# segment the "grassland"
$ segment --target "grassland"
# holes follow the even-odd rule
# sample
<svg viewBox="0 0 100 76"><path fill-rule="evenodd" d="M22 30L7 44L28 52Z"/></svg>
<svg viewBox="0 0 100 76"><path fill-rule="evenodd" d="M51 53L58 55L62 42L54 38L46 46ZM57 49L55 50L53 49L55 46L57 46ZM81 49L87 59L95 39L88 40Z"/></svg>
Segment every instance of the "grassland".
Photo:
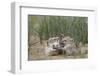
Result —
<svg viewBox="0 0 100 76"><path fill-rule="evenodd" d="M41 60L56 59L63 59L78 58L87 58L87 54L79 54L73 57L71 56L57 55L59 56L45 56L43 51L44 50L37 52L42 46L43 48L44 42L42 41L46 41L50 38L59 36L60 33L64 34L64 36L69 36L74 39L75 43L77 47L78 48L80 41L83 45L88 44L88 18L86 17L82 17L66 16L37 16L29 15L28 18L28 46L29 60Z"/></svg>

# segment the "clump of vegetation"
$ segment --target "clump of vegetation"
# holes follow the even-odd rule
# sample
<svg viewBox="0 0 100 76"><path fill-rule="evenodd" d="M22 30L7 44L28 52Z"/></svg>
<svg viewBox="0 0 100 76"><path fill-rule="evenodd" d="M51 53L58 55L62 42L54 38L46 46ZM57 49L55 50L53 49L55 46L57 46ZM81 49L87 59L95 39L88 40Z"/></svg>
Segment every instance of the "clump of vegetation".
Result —
<svg viewBox="0 0 100 76"><path fill-rule="evenodd" d="M37 35L40 39L40 43L42 43L42 40L47 40L51 37L59 36L60 33L62 33L65 35L63 36L68 36L72 37L75 41L76 45L80 43L78 42L82 42L84 44L88 43L88 18L86 17L82 17L66 16L35 16L29 15L28 18L29 21L28 22L29 26L28 27L29 32L28 33L29 37L34 34L35 35Z"/></svg>

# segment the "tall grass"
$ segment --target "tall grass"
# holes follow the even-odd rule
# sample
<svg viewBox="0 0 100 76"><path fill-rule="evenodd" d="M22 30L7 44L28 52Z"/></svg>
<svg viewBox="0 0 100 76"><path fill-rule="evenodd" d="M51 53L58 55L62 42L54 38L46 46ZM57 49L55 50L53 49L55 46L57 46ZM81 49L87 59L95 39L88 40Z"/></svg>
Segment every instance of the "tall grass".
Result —
<svg viewBox="0 0 100 76"><path fill-rule="evenodd" d="M74 39L77 45L79 42L85 43L83 44L88 43L88 25L87 21L88 23L88 18L86 17L80 17L66 16L67 17L63 16L38 16L39 17L35 16L31 16L28 18L32 21L30 22L29 23L29 27L28 31L29 29L29 34L32 33L37 33L37 34L40 39L41 44L42 42L42 40L46 40L50 38L51 37L59 36L60 33L64 34L65 36L69 36L73 38L74 38ZM35 17L39 19L40 18L40 20L37 20L36 23L34 22L35 18L33 19L30 17ZM39 25L35 26L37 22L37 24ZM42 20L41 18L42 17ZM33 31L30 31L31 30Z"/></svg>

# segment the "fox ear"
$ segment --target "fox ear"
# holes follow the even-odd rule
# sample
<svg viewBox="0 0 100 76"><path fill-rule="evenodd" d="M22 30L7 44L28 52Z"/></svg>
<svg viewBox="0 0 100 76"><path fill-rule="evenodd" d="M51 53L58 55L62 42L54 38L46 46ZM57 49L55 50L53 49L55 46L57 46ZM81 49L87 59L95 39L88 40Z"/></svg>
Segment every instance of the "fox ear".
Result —
<svg viewBox="0 0 100 76"><path fill-rule="evenodd" d="M55 48L54 44L53 46L53 50Z"/></svg>
<svg viewBox="0 0 100 76"><path fill-rule="evenodd" d="M47 40L47 47L49 45Z"/></svg>

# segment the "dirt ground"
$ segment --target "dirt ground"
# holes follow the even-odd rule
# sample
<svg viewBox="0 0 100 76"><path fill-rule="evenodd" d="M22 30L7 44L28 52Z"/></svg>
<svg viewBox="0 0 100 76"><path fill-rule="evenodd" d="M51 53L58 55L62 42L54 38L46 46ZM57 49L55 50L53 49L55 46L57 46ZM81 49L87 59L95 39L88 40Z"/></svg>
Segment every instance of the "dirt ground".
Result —
<svg viewBox="0 0 100 76"><path fill-rule="evenodd" d="M78 54L74 56L71 56L61 55L47 56L45 55L43 51L38 51L36 52L35 50L31 50L29 53L28 58L29 61L36 60L51 60L64 59L77 59L84 58L88 58L88 54Z"/></svg>
<svg viewBox="0 0 100 76"><path fill-rule="evenodd" d="M87 54L85 54L83 55L71 56L57 55L59 56L47 56L43 55L39 56L38 55L34 56L33 55L29 55L29 61L36 60L51 60L64 59L74 59L87 58L88 57Z"/></svg>
<svg viewBox="0 0 100 76"><path fill-rule="evenodd" d="M55 55L53 56L49 55L51 56L46 56L44 52L44 48L46 45L46 41L43 41L43 42L42 46L39 41L38 43L39 39L37 38L32 37L30 40L32 40L29 42L33 45L29 46L28 51L28 59L29 61L36 60L51 60L64 59L77 59L84 58L88 58L88 52L86 53L81 54L80 51L77 55L71 56L73 55L69 56L65 55L61 54L62 55ZM35 43L36 44L32 44L31 42Z"/></svg>

